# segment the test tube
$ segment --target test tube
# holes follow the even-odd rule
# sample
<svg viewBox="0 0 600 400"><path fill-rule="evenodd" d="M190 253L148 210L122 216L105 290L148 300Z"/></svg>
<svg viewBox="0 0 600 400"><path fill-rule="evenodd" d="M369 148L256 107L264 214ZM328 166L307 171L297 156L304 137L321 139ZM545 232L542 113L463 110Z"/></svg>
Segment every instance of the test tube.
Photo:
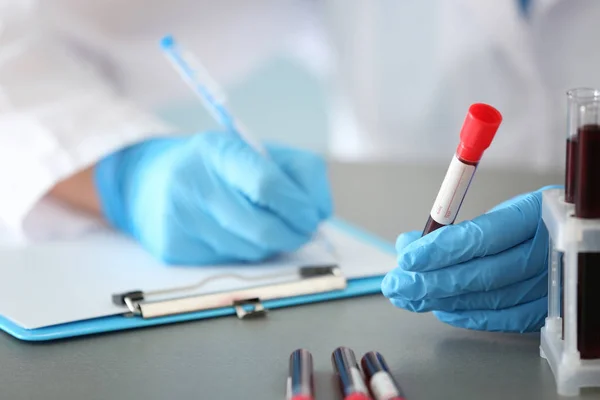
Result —
<svg viewBox="0 0 600 400"><path fill-rule="evenodd" d="M593 95L594 89L586 88L576 88L567 91L567 128L566 151L565 178L565 196L564 201L571 204L574 204L576 181L577 152L578 136L578 116L579 112L578 107L581 98L586 96Z"/></svg>
<svg viewBox="0 0 600 400"><path fill-rule="evenodd" d="M395 381L383 356L378 352L371 351L365 354L361 360L361 365L367 380L368 385L375 400L406 400L397 382Z"/></svg>
<svg viewBox="0 0 600 400"><path fill-rule="evenodd" d="M577 102L578 108L577 134L578 138L575 198L575 213L578 218L589 218L593 219L600 218L600 177L600 91L596 90L584 97L580 97Z"/></svg>
<svg viewBox="0 0 600 400"><path fill-rule="evenodd" d="M304 349L297 349L290 355L289 364L289 373L287 383L286 400L314 400L313 358L310 352Z"/></svg>
<svg viewBox="0 0 600 400"><path fill-rule="evenodd" d="M344 347L338 347L332 354L332 362L342 396L343 400L372 400L362 374L358 366L354 353L350 348Z"/></svg>
<svg viewBox="0 0 600 400"><path fill-rule="evenodd" d="M594 93L594 89L588 88L575 88L567 91L567 124L566 147L564 191L564 202L574 205L576 182L578 146L579 103L582 98L588 97ZM560 316L562 326L561 335L564 340L564 292L563 288L564 278L564 253L552 250L552 243L550 243L550 251L554 253L549 256L553 266L552 275L549 280L549 284L556 284L560 291L560 301L557 305L552 303L550 296L549 298L549 317ZM554 311L558 311L558 314L554 315Z"/></svg>
<svg viewBox="0 0 600 400"><path fill-rule="evenodd" d="M481 103L471 104L460 133L460 142L454 155L438 193L427 222L422 234L423 236L447 225L453 224L456 218L474 174L484 152L490 145L502 121L502 114L492 106Z"/></svg>
<svg viewBox="0 0 600 400"><path fill-rule="evenodd" d="M565 170L565 178L564 201L570 204L574 204L577 182L578 150L580 123L580 104L588 99L592 99L597 95L597 91L592 88L583 87L571 89L567 91L567 130L566 147ZM564 262L564 253L559 252L551 256L557 260L557 274L561 291L559 309L559 315L562 320L562 337L564 340L564 292L562 287L564 280L564 272L563 268Z"/></svg>
<svg viewBox="0 0 600 400"><path fill-rule="evenodd" d="M575 217L585 219L600 219L600 91L595 90L579 97L577 101L577 131L578 138L576 172L576 183L574 200L575 204ZM577 331L578 350L582 359L600 359L600 289L600 253L580 252L578 256Z"/></svg>

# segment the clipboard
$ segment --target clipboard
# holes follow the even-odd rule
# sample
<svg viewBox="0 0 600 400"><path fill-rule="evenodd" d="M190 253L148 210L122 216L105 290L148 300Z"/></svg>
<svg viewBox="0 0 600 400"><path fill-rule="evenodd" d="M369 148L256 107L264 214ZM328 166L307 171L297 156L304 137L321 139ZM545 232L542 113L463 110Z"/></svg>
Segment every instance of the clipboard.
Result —
<svg viewBox="0 0 600 400"><path fill-rule="evenodd" d="M287 307L380 293L380 285L385 272L395 267L395 245L337 218L327 222L329 230L348 243L347 248L338 249L342 254L341 263L332 262L303 264L301 259L295 264L282 269L263 266L268 273L251 276L244 274L253 270L254 265L246 265L194 281L189 281L186 274L194 274L194 268L185 268L171 271L168 266L160 266L155 269L165 276L181 275L179 281L183 284L152 288L119 286L119 274L127 275L127 268L120 269L117 274L111 277L115 287L110 296L105 293L93 300L101 307L116 307L117 314L95 317L90 313L90 318L85 318L85 314L65 316L60 323L53 324L50 316L44 320L44 299L39 299L24 309L32 311L39 307L41 322L33 329L25 323L19 323L19 314L13 311L12 317L3 314L3 305L7 308L6 298L0 304L0 329L20 340L29 341L49 341L74 337L229 316L236 316L241 319L268 317L268 311ZM86 302L85 289L94 288L94 282L85 281L60 293L60 289L45 288L46 293L58 293L64 297L72 296L74 309L77 302ZM246 281L244 285L232 289L197 292L211 281L235 280ZM361 255L367 254L361 265L370 263L371 258L376 265L363 265L361 271L345 268L357 254L351 251L360 251ZM13 265L2 267L4 252L0 250L0 279L12 270L20 278L28 273ZM14 301L22 301L28 294L25 279L11 288L16 295ZM29 266L33 269L43 270L41 265ZM47 312L52 314L53 308L48 306ZM14 309L19 310L18 304L14 303ZM149 268L148 277L153 272Z"/></svg>

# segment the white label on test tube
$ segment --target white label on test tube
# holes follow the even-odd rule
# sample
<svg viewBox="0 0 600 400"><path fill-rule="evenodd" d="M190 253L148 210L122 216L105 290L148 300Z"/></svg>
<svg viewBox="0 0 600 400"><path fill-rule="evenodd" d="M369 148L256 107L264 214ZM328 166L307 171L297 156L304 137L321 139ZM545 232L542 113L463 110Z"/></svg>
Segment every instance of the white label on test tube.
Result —
<svg viewBox="0 0 600 400"><path fill-rule="evenodd" d="M361 373L356 367L352 367L350 370L351 374L353 378L354 385L354 389L355 391L360 393L367 394L369 393L367 388L364 382L364 379Z"/></svg>
<svg viewBox="0 0 600 400"><path fill-rule="evenodd" d="M455 155L451 162L431 211L430 216L437 222L443 225L448 225L453 223L457 215L461 203L476 169L475 165L469 165L462 163Z"/></svg>
<svg viewBox="0 0 600 400"><path fill-rule="evenodd" d="M286 400L291 400L292 398L292 378L290 377L287 378L286 393Z"/></svg>
<svg viewBox="0 0 600 400"><path fill-rule="evenodd" d="M400 396L391 377L387 372L383 371L379 371L372 376L370 384L371 389L376 400L388 400Z"/></svg>

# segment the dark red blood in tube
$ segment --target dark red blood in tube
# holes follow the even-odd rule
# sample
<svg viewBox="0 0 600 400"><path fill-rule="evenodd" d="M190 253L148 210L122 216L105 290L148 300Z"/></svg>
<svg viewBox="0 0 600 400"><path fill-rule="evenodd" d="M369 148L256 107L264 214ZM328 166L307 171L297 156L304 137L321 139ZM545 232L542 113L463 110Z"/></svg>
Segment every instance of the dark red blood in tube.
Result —
<svg viewBox="0 0 600 400"><path fill-rule="evenodd" d="M577 301L578 327L578 349L582 359L600 359L600 253L578 253L578 297ZM577 168L575 195L575 217L589 219L600 219L600 125L591 124L580 127L578 133Z"/></svg>
<svg viewBox="0 0 600 400"><path fill-rule="evenodd" d="M566 158L565 181L565 202L570 203L574 203L576 182L577 151L578 146L577 145L578 143L577 136L567 139L566 148Z"/></svg>
<svg viewBox="0 0 600 400"><path fill-rule="evenodd" d="M422 236L423 236L436 230L446 225L441 224L435 221L430 215L425 226Z"/></svg>
<svg viewBox="0 0 600 400"><path fill-rule="evenodd" d="M578 218L600 218L600 125L585 125L579 129L578 135L577 158L577 183L575 191L575 213Z"/></svg>
<svg viewBox="0 0 600 400"><path fill-rule="evenodd" d="M578 256L578 297L577 301L578 305L577 309L578 313L578 349L582 359L600 359L600 292L599 288L600 278L600 253L580 253Z"/></svg>

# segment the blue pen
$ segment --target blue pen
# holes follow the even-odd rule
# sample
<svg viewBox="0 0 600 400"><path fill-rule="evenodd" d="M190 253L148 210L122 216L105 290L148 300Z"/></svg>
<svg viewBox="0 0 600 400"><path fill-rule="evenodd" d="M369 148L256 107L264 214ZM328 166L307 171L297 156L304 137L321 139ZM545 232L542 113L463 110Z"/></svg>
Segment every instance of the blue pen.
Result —
<svg viewBox="0 0 600 400"><path fill-rule="evenodd" d="M160 46L172 64L184 80L192 89L201 100L205 107L220 124L228 130L237 134L246 142L261 154L267 157L267 152L259 141L255 139L229 111L225 105L225 96L223 91L216 82L208 73L201 63L189 52L182 48L171 35L166 35L160 42Z"/></svg>

